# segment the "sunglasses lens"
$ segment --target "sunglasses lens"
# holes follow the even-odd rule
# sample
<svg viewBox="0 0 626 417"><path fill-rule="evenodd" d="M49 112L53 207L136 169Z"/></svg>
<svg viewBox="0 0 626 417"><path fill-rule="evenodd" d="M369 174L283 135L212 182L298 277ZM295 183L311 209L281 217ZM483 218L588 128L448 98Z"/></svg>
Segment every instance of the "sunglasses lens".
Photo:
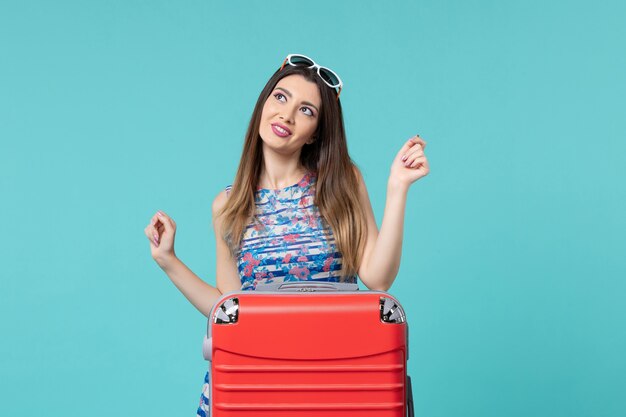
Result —
<svg viewBox="0 0 626 417"><path fill-rule="evenodd" d="M293 66L304 66L304 67L317 69L318 74L329 87L334 88L341 88L342 83L336 73L326 67L322 67L316 64L309 58L303 55L295 54L289 54L287 60L288 63ZM283 65L280 69L284 68L284 63ZM338 95L340 91L339 89Z"/></svg>
<svg viewBox="0 0 626 417"><path fill-rule="evenodd" d="M332 71L326 68L321 68L320 70L320 74L323 80L333 87L337 87L341 84L340 83L338 76Z"/></svg>
<svg viewBox="0 0 626 417"><path fill-rule="evenodd" d="M293 65L300 66L305 66L309 67L315 64L309 59L301 55L294 55L290 57L290 63Z"/></svg>

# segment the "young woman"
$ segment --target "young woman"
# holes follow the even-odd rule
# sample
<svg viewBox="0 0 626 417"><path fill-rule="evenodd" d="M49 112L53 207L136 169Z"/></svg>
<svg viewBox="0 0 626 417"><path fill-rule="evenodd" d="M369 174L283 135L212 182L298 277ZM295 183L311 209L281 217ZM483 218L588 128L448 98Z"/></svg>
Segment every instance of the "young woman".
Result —
<svg viewBox="0 0 626 417"><path fill-rule="evenodd" d="M385 291L390 288L399 269L407 192L411 184L430 172L424 149L427 143L417 135L404 143L392 163L387 186L386 206L380 232L377 227L364 181L348 154L339 95L343 86L339 77L330 69L317 65L307 56L291 54L267 82L256 103L246 135L239 167L233 184L220 193L212 203L213 223L216 236L216 288L206 283L180 262L174 250L176 223L166 214L158 210L145 229L153 258L187 299L207 317L215 301L224 293L242 290L254 290L258 282L275 282L305 280L356 282L357 275L368 289ZM204 416L209 405L207 372L198 414Z"/></svg>

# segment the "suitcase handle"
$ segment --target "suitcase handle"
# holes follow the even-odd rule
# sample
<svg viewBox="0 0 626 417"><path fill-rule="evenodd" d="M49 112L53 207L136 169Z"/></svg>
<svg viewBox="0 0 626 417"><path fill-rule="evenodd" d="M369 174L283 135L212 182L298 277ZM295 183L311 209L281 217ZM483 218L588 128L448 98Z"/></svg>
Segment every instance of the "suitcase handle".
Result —
<svg viewBox="0 0 626 417"><path fill-rule="evenodd" d="M358 283L352 283L331 282L321 281L301 281L299 282L269 283L257 283L255 290L257 291L270 292L318 292L329 291L333 292L340 291L358 291Z"/></svg>

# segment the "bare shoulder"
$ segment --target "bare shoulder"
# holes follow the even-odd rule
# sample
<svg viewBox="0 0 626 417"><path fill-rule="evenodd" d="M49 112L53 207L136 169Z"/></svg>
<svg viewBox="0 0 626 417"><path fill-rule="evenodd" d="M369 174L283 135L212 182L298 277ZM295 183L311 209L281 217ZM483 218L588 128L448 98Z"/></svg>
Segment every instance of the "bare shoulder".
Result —
<svg viewBox="0 0 626 417"><path fill-rule="evenodd" d="M358 187L361 192L366 191L366 188L364 178L359 168L355 165L352 166L352 167L357 180Z"/></svg>
<svg viewBox="0 0 626 417"><path fill-rule="evenodd" d="M226 190L222 190L214 199L212 204L212 208L213 216L216 216L225 206L228 200L228 194Z"/></svg>

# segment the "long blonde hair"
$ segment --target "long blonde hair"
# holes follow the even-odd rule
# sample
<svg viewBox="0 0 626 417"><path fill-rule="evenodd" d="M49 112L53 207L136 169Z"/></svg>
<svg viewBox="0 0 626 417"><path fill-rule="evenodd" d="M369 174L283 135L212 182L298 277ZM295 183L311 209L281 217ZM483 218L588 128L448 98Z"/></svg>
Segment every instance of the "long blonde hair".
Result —
<svg viewBox="0 0 626 417"><path fill-rule="evenodd" d="M322 100L314 143L303 146L299 160L306 169L317 173L315 203L318 207L321 215L331 228L335 239L338 251L342 254L341 280L348 276L356 275L361 262L367 231L365 212L359 197L359 186L356 167L350 158L348 153L341 106L334 90L328 87L315 72L303 67L287 66L273 74L261 92L257 101L246 134L241 159L229 197L223 209L218 213L222 226L222 237L227 244L233 256L237 256L244 230L254 213L255 207L254 197L263 165L262 143L259 133L261 115L264 104L280 79L293 74L298 74L317 84Z"/></svg>

